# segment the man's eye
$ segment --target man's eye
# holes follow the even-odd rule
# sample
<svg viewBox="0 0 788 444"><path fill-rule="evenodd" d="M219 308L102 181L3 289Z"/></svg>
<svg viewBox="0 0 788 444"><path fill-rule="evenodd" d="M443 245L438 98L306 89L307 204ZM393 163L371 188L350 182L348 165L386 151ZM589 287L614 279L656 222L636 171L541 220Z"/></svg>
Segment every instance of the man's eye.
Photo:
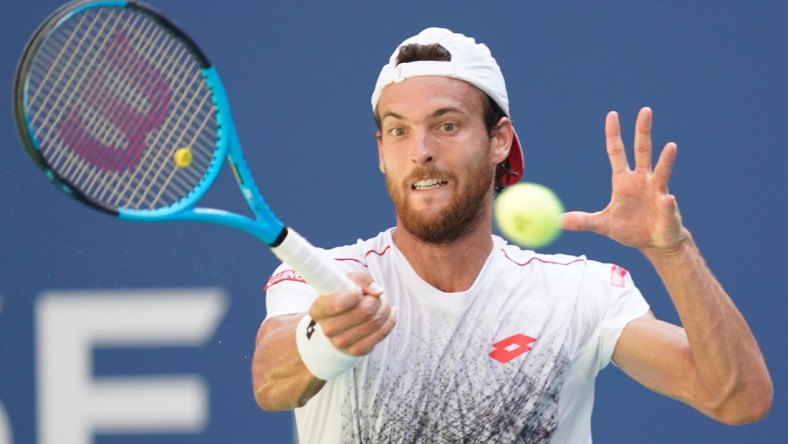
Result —
<svg viewBox="0 0 788 444"><path fill-rule="evenodd" d="M397 137L405 135L405 130L402 128L394 128L388 131L393 136L397 136Z"/></svg>
<svg viewBox="0 0 788 444"><path fill-rule="evenodd" d="M441 129L446 132L451 132L457 129L457 125L454 123L444 123L441 125Z"/></svg>

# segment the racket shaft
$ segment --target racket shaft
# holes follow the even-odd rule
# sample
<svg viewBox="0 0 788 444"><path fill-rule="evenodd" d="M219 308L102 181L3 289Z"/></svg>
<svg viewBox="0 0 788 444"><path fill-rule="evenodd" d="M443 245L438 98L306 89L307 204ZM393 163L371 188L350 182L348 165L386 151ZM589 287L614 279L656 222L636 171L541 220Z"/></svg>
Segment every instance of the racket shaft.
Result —
<svg viewBox="0 0 788 444"><path fill-rule="evenodd" d="M333 294L341 290L355 288L356 284L322 251L315 247L293 229L288 228L286 237L279 246L271 248L272 252L283 262L289 265L322 295L328 295Z"/></svg>

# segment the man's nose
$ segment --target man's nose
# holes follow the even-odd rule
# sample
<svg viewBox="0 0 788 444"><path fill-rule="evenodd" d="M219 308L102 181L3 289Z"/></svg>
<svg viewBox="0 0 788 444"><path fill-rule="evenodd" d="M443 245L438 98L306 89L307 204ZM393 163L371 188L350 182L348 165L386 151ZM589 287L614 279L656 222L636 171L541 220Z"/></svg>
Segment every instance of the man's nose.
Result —
<svg viewBox="0 0 788 444"><path fill-rule="evenodd" d="M434 153L433 143L427 131L418 131L414 140L413 154L412 161L417 164L424 164L431 163L434 159Z"/></svg>

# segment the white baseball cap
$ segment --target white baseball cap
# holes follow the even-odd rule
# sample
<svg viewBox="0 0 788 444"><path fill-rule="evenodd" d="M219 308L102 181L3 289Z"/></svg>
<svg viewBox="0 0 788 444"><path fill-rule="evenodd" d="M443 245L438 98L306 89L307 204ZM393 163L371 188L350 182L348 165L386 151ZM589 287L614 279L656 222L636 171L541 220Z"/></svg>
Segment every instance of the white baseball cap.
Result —
<svg viewBox="0 0 788 444"><path fill-rule="evenodd" d="M498 104L509 117L509 102L504 78L498 65L486 44L478 43L474 39L447 29L431 27L424 30L418 34L405 40L395 49L388 62L381 70L372 95L371 102L374 111L384 88L392 83L398 83L412 77L425 76L443 76L466 81L484 92ZM451 61L417 61L397 64L397 58L401 47L411 44L429 45L438 43L451 54ZM505 186L517 183L522 176L524 169L523 153L519 139L515 132L508 159L512 174L507 174L499 185Z"/></svg>

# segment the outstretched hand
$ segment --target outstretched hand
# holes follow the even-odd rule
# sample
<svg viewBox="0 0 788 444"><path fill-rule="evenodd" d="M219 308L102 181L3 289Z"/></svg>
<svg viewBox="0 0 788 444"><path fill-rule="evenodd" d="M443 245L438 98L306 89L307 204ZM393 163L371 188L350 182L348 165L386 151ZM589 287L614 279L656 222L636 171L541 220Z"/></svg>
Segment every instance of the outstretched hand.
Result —
<svg viewBox="0 0 788 444"><path fill-rule="evenodd" d="M667 143L660 154L657 164L652 169L652 143L651 139L652 111L647 107L641 109L637 117L634 142L635 168L630 168L621 135L619 119L616 112L608 113L605 124L606 146L612 169L612 190L611 201L604 210L593 213L574 211L565 213L562 217L563 229L577 231L591 231L608 237L624 245L635 247L643 251L669 251L679 246L685 235L675 197L668 192L668 185L677 151L676 143Z"/></svg>

